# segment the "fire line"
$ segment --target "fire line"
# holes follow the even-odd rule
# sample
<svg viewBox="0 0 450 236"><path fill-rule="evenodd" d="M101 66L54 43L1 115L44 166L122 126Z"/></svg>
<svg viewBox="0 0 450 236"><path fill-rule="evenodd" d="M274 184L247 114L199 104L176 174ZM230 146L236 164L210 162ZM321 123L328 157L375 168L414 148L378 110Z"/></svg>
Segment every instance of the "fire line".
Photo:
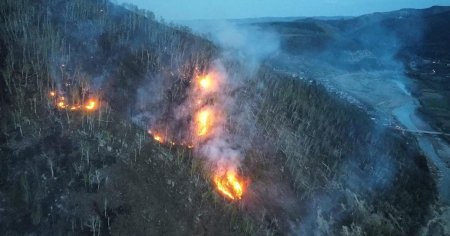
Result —
<svg viewBox="0 0 450 236"><path fill-rule="evenodd" d="M218 114L222 115L223 112L214 104L205 105L202 101L207 101L214 96L219 84L216 77L217 73L212 71L204 75L195 76L195 86L193 89L191 96L193 95L190 109L193 113L192 127L191 130L193 140L183 140L179 145L188 147L189 148L196 148L200 145L204 145L198 141L202 142L208 139L212 136L217 135L215 130L216 126L221 125L220 121L217 117ZM241 200L244 194L246 186L244 179L237 173L236 169L228 165L219 165L217 169L212 174L212 181L219 194L225 198L232 201ZM159 132L148 130L148 132L156 142L163 143L169 143L173 145L177 145L168 137L162 136Z"/></svg>
<svg viewBox="0 0 450 236"><path fill-rule="evenodd" d="M98 99L94 98L89 99L85 104L71 104L67 102L66 103L66 98L63 96L57 95L59 94L55 91L49 91L49 96L54 99L55 105L58 109L64 110L75 111L81 110L88 111L94 111L98 109L99 105Z"/></svg>

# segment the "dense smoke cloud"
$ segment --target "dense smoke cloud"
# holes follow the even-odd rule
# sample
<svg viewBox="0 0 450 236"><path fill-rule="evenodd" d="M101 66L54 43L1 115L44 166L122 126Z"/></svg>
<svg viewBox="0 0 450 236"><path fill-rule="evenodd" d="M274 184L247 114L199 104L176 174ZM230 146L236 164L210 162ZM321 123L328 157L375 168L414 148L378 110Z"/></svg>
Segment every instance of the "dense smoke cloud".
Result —
<svg viewBox="0 0 450 236"><path fill-rule="evenodd" d="M268 58L276 56L280 48L280 37L276 33L269 30L264 30L260 29L256 26L247 25L229 21L209 21L205 22L201 21L193 21L185 23L195 31L202 34L222 48L224 57L236 59L242 63L248 71L253 72L258 69L259 65Z"/></svg>

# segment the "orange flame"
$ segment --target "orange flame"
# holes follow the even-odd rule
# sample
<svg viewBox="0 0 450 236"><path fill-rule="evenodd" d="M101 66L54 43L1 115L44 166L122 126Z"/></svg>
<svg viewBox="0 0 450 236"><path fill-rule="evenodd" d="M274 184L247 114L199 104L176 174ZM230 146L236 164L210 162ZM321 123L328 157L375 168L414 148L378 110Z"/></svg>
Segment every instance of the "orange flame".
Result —
<svg viewBox="0 0 450 236"><path fill-rule="evenodd" d="M212 79L210 75L208 74L204 76L199 76L198 79L198 83L201 88L205 90L209 90L207 89L211 88L212 84Z"/></svg>
<svg viewBox="0 0 450 236"><path fill-rule="evenodd" d="M201 91L206 92L213 92L217 90L218 86L218 81L216 80L216 76L218 76L211 72L205 75L197 76L196 79L197 86Z"/></svg>
<svg viewBox="0 0 450 236"><path fill-rule="evenodd" d="M244 192L244 182L237 174L234 170L229 170L224 174L216 173L214 176L214 182L218 191L224 196L232 200L237 200L241 199Z"/></svg>
<svg viewBox="0 0 450 236"><path fill-rule="evenodd" d="M70 108L70 110L76 110L80 109L80 105L72 105Z"/></svg>
<svg viewBox="0 0 450 236"><path fill-rule="evenodd" d="M154 140L160 143L164 143L164 141L165 141L163 136L160 134L156 132L154 132L150 130L146 131L152 136Z"/></svg>
<svg viewBox="0 0 450 236"><path fill-rule="evenodd" d="M57 104L58 108L64 109L67 108L68 105L63 101L65 100L64 97L61 97L59 102Z"/></svg>
<svg viewBox="0 0 450 236"><path fill-rule="evenodd" d="M49 96L52 97L58 97L54 100L55 102L55 106L60 109L64 109L72 111L82 110L81 109L88 111L92 111L97 110L99 106L98 99L94 98L89 99L85 104L73 103L72 104L66 101L66 97L58 95L59 94L55 91L49 91Z"/></svg>
<svg viewBox="0 0 450 236"><path fill-rule="evenodd" d="M198 112L197 113L195 118L196 128L196 132L198 136L203 136L207 135L213 125L213 112L209 109L203 109Z"/></svg>
<svg viewBox="0 0 450 236"><path fill-rule="evenodd" d="M163 143L163 137L157 134L156 133L153 137L154 140L160 143Z"/></svg>
<svg viewBox="0 0 450 236"><path fill-rule="evenodd" d="M170 134L164 133L168 136L161 135L161 133L148 130L148 132L156 142L174 145L181 145L191 149L195 147L203 145L201 141L214 135L220 135L222 124L225 124L223 117L225 111L220 109L220 94L216 94L217 90L225 84L224 81L225 77L217 71L212 70L205 75L201 75L197 76L192 80L193 84L189 96L189 106L187 106L192 115L190 122L190 131L191 135L187 136L193 138L193 140L181 140L178 144L171 140ZM240 176L236 169L229 165L219 163L218 169L211 174L212 181L216 190L225 198L234 201L242 199L248 185L247 180Z"/></svg>
<svg viewBox="0 0 450 236"><path fill-rule="evenodd" d="M86 110L91 111L96 110L98 106L97 101L93 99L90 99L84 107Z"/></svg>

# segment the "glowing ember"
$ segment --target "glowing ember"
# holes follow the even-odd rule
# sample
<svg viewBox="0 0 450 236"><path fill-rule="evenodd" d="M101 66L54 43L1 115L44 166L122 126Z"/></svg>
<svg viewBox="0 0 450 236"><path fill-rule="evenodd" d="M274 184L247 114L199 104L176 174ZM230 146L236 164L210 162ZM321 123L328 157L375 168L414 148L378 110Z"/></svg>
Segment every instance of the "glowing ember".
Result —
<svg viewBox="0 0 450 236"><path fill-rule="evenodd" d="M209 90L207 89L211 88L212 84L212 79L210 75L209 74L201 77L198 77L198 82L201 88L205 90Z"/></svg>
<svg viewBox="0 0 450 236"><path fill-rule="evenodd" d="M219 87L219 79L218 75L214 72L211 72L205 75L197 76L195 80L196 84L196 87L202 91L204 93L211 93L216 92Z"/></svg>
<svg viewBox="0 0 450 236"><path fill-rule="evenodd" d="M150 130L146 131L152 136L154 140L160 143L164 143L164 141L165 141L163 136L161 134L154 132L153 132Z"/></svg>
<svg viewBox="0 0 450 236"><path fill-rule="evenodd" d="M64 101L59 101L57 104L58 107L62 109L66 108L67 106Z"/></svg>
<svg viewBox="0 0 450 236"><path fill-rule="evenodd" d="M235 171L233 170L229 170L224 174L215 174L214 178L214 182L218 191L224 196L232 200L237 200L241 199L244 191L244 181L238 177Z"/></svg>
<svg viewBox="0 0 450 236"><path fill-rule="evenodd" d="M88 111L92 111L97 110L99 106L98 101L97 99L92 98L88 100L85 104L73 103L68 102L64 96L60 96L56 91L49 91L49 95L50 97L54 97L56 98L55 105L58 109L63 109L73 111L84 110Z"/></svg>
<svg viewBox="0 0 450 236"><path fill-rule="evenodd" d="M156 133L153 137L154 140L161 143L163 142L163 140L162 136L161 136L157 134Z"/></svg>
<svg viewBox="0 0 450 236"><path fill-rule="evenodd" d="M97 107L97 102L95 100L91 99L90 99L84 107L86 110L91 111L96 109Z"/></svg>
<svg viewBox="0 0 450 236"><path fill-rule="evenodd" d="M70 110L77 110L80 108L77 106L72 106L71 105Z"/></svg>
<svg viewBox="0 0 450 236"><path fill-rule="evenodd" d="M209 131L213 124L213 122L212 111L208 109L202 109L196 114L195 121L197 126L196 128L196 132L198 136L205 136Z"/></svg>

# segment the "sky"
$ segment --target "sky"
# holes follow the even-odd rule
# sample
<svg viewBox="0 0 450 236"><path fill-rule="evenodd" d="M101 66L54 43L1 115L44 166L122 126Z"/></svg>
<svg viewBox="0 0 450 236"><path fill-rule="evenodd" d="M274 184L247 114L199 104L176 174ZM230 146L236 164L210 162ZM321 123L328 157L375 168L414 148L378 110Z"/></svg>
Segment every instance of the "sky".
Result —
<svg viewBox="0 0 450 236"><path fill-rule="evenodd" d="M269 17L315 16L354 16L376 12L382 12L396 10L403 8L424 8L436 5L450 6L450 0L114 0L119 3L131 3L141 8L149 10L155 13L158 18L162 17L166 20L175 20L214 19L233 19L246 18Z"/></svg>

